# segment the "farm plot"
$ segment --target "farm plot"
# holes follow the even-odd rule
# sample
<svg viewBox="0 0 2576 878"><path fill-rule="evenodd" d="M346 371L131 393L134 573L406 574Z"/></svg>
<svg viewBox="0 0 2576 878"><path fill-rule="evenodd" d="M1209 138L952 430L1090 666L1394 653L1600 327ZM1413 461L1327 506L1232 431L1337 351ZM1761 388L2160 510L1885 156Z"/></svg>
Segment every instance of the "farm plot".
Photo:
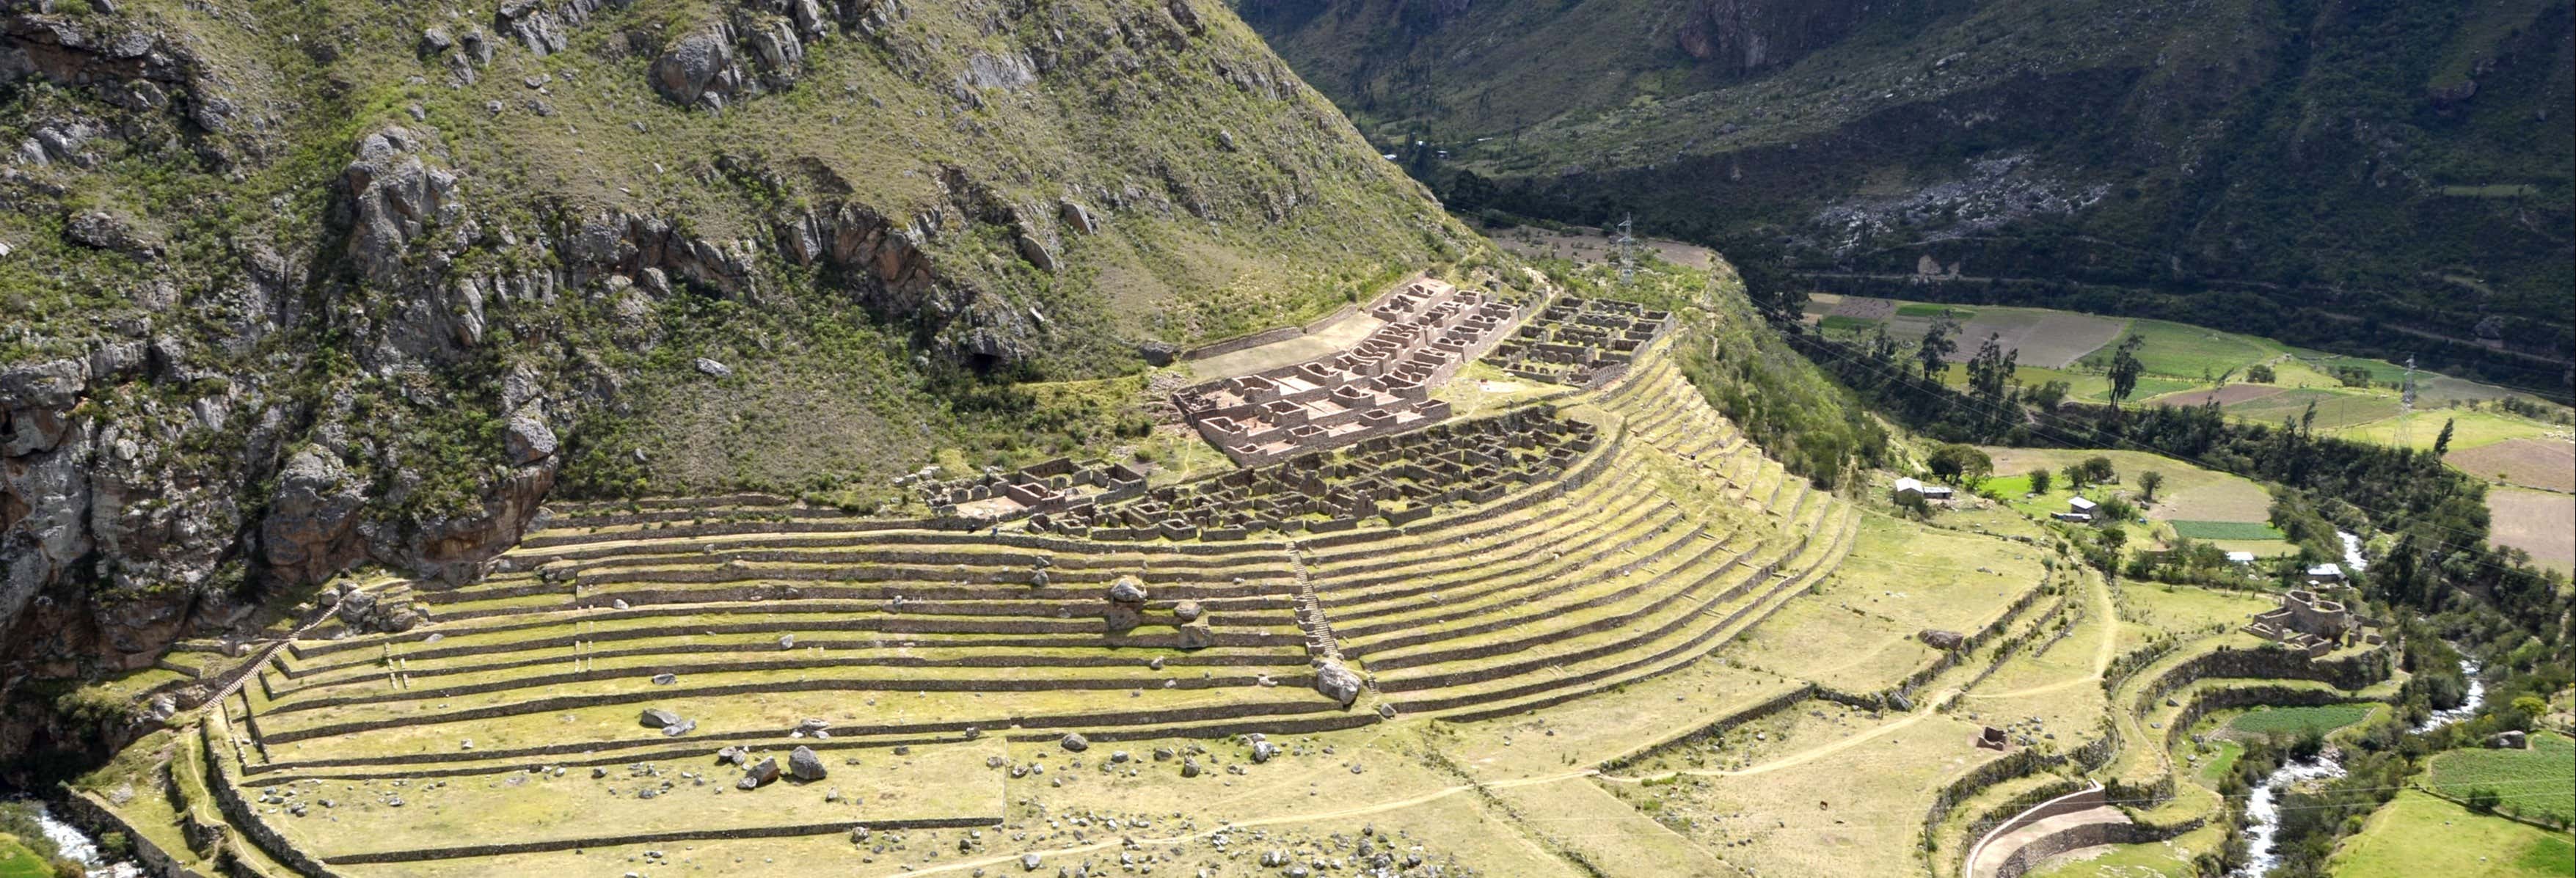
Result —
<svg viewBox="0 0 2576 878"><path fill-rule="evenodd" d="M2564 571L2576 566L2576 496L2498 487L2488 492L2487 503L2492 513L2491 540L2498 545L2522 549L2543 565Z"/></svg>
<svg viewBox="0 0 2576 878"><path fill-rule="evenodd" d="M2438 754L2431 761L2424 785L2452 798L2467 798L2480 790L2493 791L2499 799L2499 811L2564 823L2576 819L2576 740L2552 733L2534 733L2529 738L2529 749L2461 749Z"/></svg>
<svg viewBox="0 0 2576 878"><path fill-rule="evenodd" d="M2259 522L2191 520L2176 520L2171 522L2177 536L2197 540L2221 540L2240 541L2285 540L2286 536L2268 524Z"/></svg>
<svg viewBox="0 0 2576 878"><path fill-rule="evenodd" d="M2267 340L2178 323L2153 320L2130 320L2126 331L2079 358L2081 362L2106 368L2113 354L2112 347L2131 334L2145 339L2136 355L2147 373L2186 378L2219 376L2276 357L2286 349Z"/></svg>
<svg viewBox="0 0 2576 878"><path fill-rule="evenodd" d="M2128 321L2072 312L2034 309L1997 309L1980 315L1962 331L1962 351L1970 356L1989 330L2001 333L2001 343L2006 349L2019 351L2017 363L2055 369L2066 368L2090 352L2116 340Z"/></svg>
<svg viewBox="0 0 2576 878"><path fill-rule="evenodd" d="M2214 402L2222 407L2255 401L2284 392L2285 388L2260 384L2232 383L2219 388L2204 390L2191 390L2158 397L2149 401L2153 404L2171 407L2195 407Z"/></svg>
<svg viewBox="0 0 2576 878"><path fill-rule="evenodd" d="M2399 402L2395 395L2367 395L2336 390L2304 388L2285 391L2230 405L2223 404L2221 410L2225 414L2245 420L2277 425L2285 419L2303 419L2310 405L2315 407L2314 429L2323 430L2346 428L2395 417L2399 412ZM2437 423L2430 429L2439 431Z"/></svg>
<svg viewBox="0 0 2576 878"><path fill-rule="evenodd" d="M2551 438L2524 438L2490 444L2480 447L2452 451L2445 456L2445 461L2472 475L2521 486L2563 492L2576 492L2576 443Z"/></svg>

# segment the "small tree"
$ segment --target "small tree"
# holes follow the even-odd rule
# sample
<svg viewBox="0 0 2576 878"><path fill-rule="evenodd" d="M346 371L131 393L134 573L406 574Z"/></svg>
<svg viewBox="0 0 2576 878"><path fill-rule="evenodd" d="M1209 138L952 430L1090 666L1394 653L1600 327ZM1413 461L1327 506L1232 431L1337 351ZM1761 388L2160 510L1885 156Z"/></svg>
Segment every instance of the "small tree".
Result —
<svg viewBox="0 0 2576 878"><path fill-rule="evenodd" d="M2152 504L2155 500L2156 492L2164 482L2164 478L2159 471L2144 471L2139 476L2139 484L2144 493L2142 498L2147 502Z"/></svg>
<svg viewBox="0 0 2576 878"><path fill-rule="evenodd" d="M2249 382L2265 384L2276 383L2277 375L2273 367L2267 364L2259 364L2247 367L2246 378Z"/></svg>
<svg viewBox="0 0 2576 878"><path fill-rule="evenodd" d="M2445 454L2454 434L2455 418L2447 418L2439 434L2433 447L2434 456L2439 457Z"/></svg>
<svg viewBox="0 0 2576 878"><path fill-rule="evenodd" d="M2069 464L2061 470L2061 474L2071 491L2081 492L2090 482L2086 468L2080 464Z"/></svg>
<svg viewBox="0 0 2576 878"><path fill-rule="evenodd" d="M1936 448L1926 459L1932 473L1940 480L1972 489L1985 478L1992 474L1993 464L1990 456L1974 446L1958 443L1949 443Z"/></svg>
<svg viewBox="0 0 2576 878"><path fill-rule="evenodd" d="M2143 364L2134 353L2145 344L2142 336L2132 334L2122 341L2116 349L2109 370L2111 383L2110 398L2115 407L2123 404L2134 391L2139 377L2143 371Z"/></svg>
<svg viewBox="0 0 2576 878"><path fill-rule="evenodd" d="M2050 470L2044 467L2032 469L2028 475L2030 491L2035 494L2045 494L2051 487L2054 475Z"/></svg>
<svg viewBox="0 0 2576 878"><path fill-rule="evenodd" d="M1902 512L1918 520L1927 520L1931 517L1932 511L1930 504L1919 492L1908 491L1898 493L1895 497L1895 505Z"/></svg>

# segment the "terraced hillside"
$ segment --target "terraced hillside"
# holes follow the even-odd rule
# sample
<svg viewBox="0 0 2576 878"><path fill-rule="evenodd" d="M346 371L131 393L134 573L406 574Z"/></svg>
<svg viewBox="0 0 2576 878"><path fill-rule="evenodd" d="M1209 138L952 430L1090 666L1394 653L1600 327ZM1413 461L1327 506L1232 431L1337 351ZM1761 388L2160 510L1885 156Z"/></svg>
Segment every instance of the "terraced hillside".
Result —
<svg viewBox="0 0 2576 878"><path fill-rule="evenodd" d="M1480 421L1582 423L1584 440L1545 476L1490 495L1429 499L1357 522L1315 514L1254 530L1209 528L1188 539L1087 539L1012 527L965 530L856 516L760 496L550 506L534 532L470 585L382 580L325 594L365 614L328 615L295 634L204 716L203 735L170 753L178 812L212 816L236 842L226 859L313 874L483 873L582 849L989 827L1024 819L1011 788L1079 777L1034 755L1127 742L1302 735L1428 718L1456 723L1515 716L1681 671L1758 624L1831 571L1852 544L1859 510L1787 473L1709 407L1662 355L1605 390L1426 432L1435 445L1391 446L1437 464L1437 442ZM819 769L866 774L829 795L736 787L745 772L708 754L740 747L750 763L807 747ZM1188 744L1156 748L1188 777L1236 777L1284 752L1265 742L1245 751ZM1144 763L1143 755L1091 753L1103 769ZM1311 465L1390 450L1354 448L1289 465ZM507 832L482 831L495 814L511 818Z"/></svg>

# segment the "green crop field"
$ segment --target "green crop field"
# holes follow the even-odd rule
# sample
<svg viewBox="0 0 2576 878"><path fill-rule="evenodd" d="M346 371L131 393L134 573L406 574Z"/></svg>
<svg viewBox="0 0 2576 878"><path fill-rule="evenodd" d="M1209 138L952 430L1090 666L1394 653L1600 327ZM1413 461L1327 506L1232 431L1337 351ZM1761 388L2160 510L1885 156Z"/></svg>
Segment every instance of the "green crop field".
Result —
<svg viewBox="0 0 2576 878"><path fill-rule="evenodd" d="M2438 754L2431 761L2425 784L2452 798L2464 798L2477 789L2491 789L2501 797L2500 810L2524 816L2576 822L2576 742L2562 735L2538 733L2531 735L2529 750L2466 748Z"/></svg>
<svg viewBox="0 0 2576 878"><path fill-rule="evenodd" d="M2268 524L2259 522L2214 521L2195 520L2178 520L2171 522L2178 537L2200 540L2278 540L2287 539L2285 535Z"/></svg>
<svg viewBox="0 0 2576 878"><path fill-rule="evenodd" d="M1978 313L1974 310L1954 306L1932 303L1907 303L1898 305L1896 312L1899 317L1937 318L1945 314L1963 322L1973 318Z"/></svg>
<svg viewBox="0 0 2576 878"><path fill-rule="evenodd" d="M2502 818L2475 814L2454 803L2413 790L2402 792L2370 817L2361 833L2347 840L2329 863L2330 872L2340 878L2419 878L2428 874L2426 863L2458 864L2475 870L2447 874L2471 874L2487 878L2561 878L2576 873L2576 845L2566 837Z"/></svg>
<svg viewBox="0 0 2576 878"><path fill-rule="evenodd" d="M2301 734L2311 731L2324 733L2361 721L2374 709L2374 704L2353 703L2300 707L2274 707L2252 710L2238 716L2228 725L2231 731L2248 735Z"/></svg>
<svg viewBox="0 0 2576 878"><path fill-rule="evenodd" d="M2184 324L2150 320L2134 320L2122 338L2134 334L2146 340L2136 355L2149 374L2187 378L2212 377L2269 359L2287 351L2285 347L2268 340ZM2120 340L2115 340L2079 360L2087 365L2106 366Z"/></svg>
<svg viewBox="0 0 2576 878"><path fill-rule="evenodd" d="M1879 321L1865 318L1842 315L1826 315L1820 318L1820 327L1826 330L1864 331L1871 327L1879 325Z"/></svg>

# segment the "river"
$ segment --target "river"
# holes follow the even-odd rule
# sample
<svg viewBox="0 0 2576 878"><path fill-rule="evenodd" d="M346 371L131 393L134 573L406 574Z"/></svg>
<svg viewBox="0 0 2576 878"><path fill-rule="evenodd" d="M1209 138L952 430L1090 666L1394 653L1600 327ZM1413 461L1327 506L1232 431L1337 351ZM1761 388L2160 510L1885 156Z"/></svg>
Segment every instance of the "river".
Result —
<svg viewBox="0 0 2576 878"><path fill-rule="evenodd" d="M41 800L28 800L37 808L36 819L45 836L56 845L60 856L79 862L85 867L88 878L135 878L144 874L140 866L131 862L111 862L104 858L95 841L82 830L56 817Z"/></svg>
<svg viewBox="0 0 2576 878"><path fill-rule="evenodd" d="M2236 878L2260 878L2278 863L2275 844L2279 823L2278 799L2282 791L2301 783L2344 776L2345 770L2335 758L2338 754L2331 748L2314 759L2286 763L2269 775L2252 792L2247 802L2246 815L2247 861L2232 875ZM2411 731L2419 735L2473 717L2483 702L2484 686L2478 676L2481 666L2464 657L2460 669L2468 679L2469 687L2464 702L2456 708L2435 712ZM2351 537L2347 534L2348 561L2358 570L2360 562Z"/></svg>

